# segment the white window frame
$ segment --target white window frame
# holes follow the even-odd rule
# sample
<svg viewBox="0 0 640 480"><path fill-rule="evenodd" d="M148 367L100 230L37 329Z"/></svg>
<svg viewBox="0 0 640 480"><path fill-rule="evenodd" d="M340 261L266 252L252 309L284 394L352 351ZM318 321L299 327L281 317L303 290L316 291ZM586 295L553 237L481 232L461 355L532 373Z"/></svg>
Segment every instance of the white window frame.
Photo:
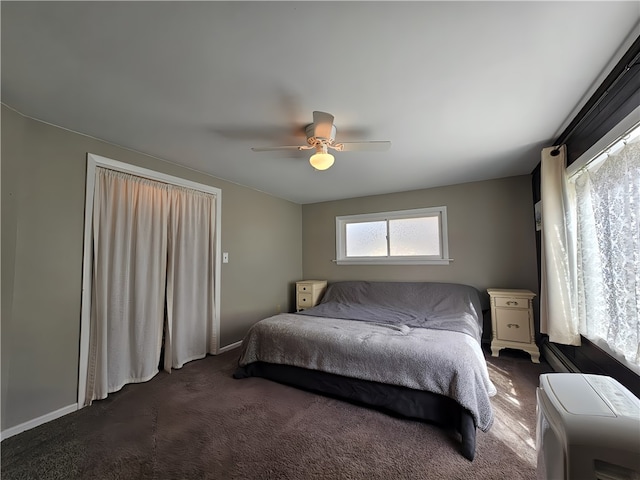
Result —
<svg viewBox="0 0 640 480"><path fill-rule="evenodd" d="M447 265L453 260L449 258L447 223L447 210L445 206L418 209L340 216L336 216L336 264L341 265L377 265L381 264L394 265ZM346 257L346 228L347 224L378 221L387 221L387 232L389 220L408 218L420 218L423 217L437 217L439 229L440 255L401 256L365 257ZM389 250L389 240L387 236L388 252Z"/></svg>

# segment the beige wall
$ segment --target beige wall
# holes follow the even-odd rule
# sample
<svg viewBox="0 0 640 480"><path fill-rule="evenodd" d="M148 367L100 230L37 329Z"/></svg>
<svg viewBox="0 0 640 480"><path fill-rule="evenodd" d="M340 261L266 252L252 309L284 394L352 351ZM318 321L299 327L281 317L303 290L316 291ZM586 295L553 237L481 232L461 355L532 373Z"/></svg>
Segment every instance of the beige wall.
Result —
<svg viewBox="0 0 640 480"><path fill-rule="evenodd" d="M230 253L230 262L221 266L221 346L241 340L249 326L265 316L293 308L293 282L302 278L301 206L182 167L26 118L2 106L2 304L2 376L1 381L2 431L75 403L77 399L77 388L86 162L88 152L220 188L222 192L222 250Z"/></svg>
<svg viewBox="0 0 640 480"><path fill-rule="evenodd" d="M483 290L489 287L527 288L537 292L536 256L530 176L525 176L301 206L222 180L24 117L2 106L2 300L2 373L1 383L2 431L76 403L80 313L84 196L87 152L220 188L222 192L222 249L230 254L230 263L222 265L221 294L221 346L239 341L253 323L267 315L293 309L293 284L297 279L435 281L466 283ZM447 205L450 255L455 261L449 266L338 266L330 260L335 259L335 216L435 206Z"/></svg>
<svg viewBox="0 0 640 480"><path fill-rule="evenodd" d="M507 178L428 189L313 204L303 205L303 271L306 279L349 280L392 281L437 281L469 284L483 291L489 288L527 288L537 293L537 272L531 177L527 175ZM338 265L332 262L335 257L335 216L429 207L447 206L449 252L454 261L449 265L421 265L409 266L387 265Z"/></svg>

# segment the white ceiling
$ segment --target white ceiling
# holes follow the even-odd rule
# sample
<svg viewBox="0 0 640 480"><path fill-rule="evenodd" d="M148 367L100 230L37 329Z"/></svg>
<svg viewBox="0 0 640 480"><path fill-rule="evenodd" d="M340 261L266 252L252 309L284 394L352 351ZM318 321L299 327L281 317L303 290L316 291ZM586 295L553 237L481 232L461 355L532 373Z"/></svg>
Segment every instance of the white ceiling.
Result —
<svg viewBox="0 0 640 480"><path fill-rule="evenodd" d="M98 2L1 2L2 102L28 116L148 154L299 203L306 203L423 188L530 173L538 162L540 149L552 143L619 57L622 48L640 34L640 2L538 2ZM250 147L304 143L303 127L311 122L313 109L334 114L338 141L391 140L389 152L337 152L335 166L324 172L315 172L306 160L310 152L252 152Z"/></svg>

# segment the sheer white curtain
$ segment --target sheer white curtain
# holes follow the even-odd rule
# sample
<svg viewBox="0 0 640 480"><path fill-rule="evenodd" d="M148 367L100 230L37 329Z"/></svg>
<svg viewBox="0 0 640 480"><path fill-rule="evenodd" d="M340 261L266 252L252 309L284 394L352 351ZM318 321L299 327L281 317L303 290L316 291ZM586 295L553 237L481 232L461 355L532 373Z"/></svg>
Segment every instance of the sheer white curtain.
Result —
<svg viewBox="0 0 640 480"><path fill-rule="evenodd" d="M640 364L640 137L636 137L635 141L623 144L617 152L603 155L576 174L572 179L575 183L577 220L577 272L578 281L577 295L581 334L618 355L638 368Z"/></svg>
<svg viewBox="0 0 640 480"><path fill-rule="evenodd" d="M121 389L125 384L147 381L158 373L163 337L165 349L164 370L181 367L187 362L216 352L216 311L214 290L216 258L216 195L147 179L97 166L95 178L93 225L93 275L91 304L90 335L85 404Z"/></svg>
<svg viewBox="0 0 640 480"><path fill-rule="evenodd" d="M170 190L167 292L167 326L165 334L164 368L168 371L172 368L180 368L187 362L214 353L217 345L214 323L215 314L214 295L215 241L215 226L216 198L212 195L183 188L175 187Z"/></svg>
<svg viewBox="0 0 640 480"><path fill-rule="evenodd" d="M94 197L93 230L94 234L93 290L87 386L87 401L106 398L107 394L119 390L127 383L147 381L157 373L161 347L165 302L168 197L166 185L123 173L97 167Z"/></svg>
<svg viewBox="0 0 640 480"><path fill-rule="evenodd" d="M543 149L541 161L541 218L542 222L541 233L541 277L540 310L541 332L549 335L550 341L570 345L581 345L577 317L575 313L575 252L572 239L573 231L571 209L571 194L566 173L566 159L565 146L559 148L551 147Z"/></svg>

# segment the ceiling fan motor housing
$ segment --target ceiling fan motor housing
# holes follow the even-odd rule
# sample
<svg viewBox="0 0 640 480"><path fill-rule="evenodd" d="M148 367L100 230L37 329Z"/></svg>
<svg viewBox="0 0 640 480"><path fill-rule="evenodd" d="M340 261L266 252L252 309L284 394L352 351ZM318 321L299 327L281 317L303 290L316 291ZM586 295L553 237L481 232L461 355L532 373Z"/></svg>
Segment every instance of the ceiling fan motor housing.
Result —
<svg viewBox="0 0 640 480"><path fill-rule="evenodd" d="M307 145L290 145L271 147L252 147L252 151L292 150L306 150L315 149L317 154L327 154L328 149L339 151L385 151L390 148L391 142L387 141L344 142L335 143L337 129L333 122L335 117L327 112L315 111L313 113L314 122L305 127L305 131L307 139Z"/></svg>
<svg viewBox="0 0 640 480"><path fill-rule="evenodd" d="M330 138L316 137L315 134L315 129L316 125L312 123L306 126L305 131L307 138L307 143L312 146L316 146L319 144L323 144L332 145L335 139L337 129L335 125L332 125L331 130Z"/></svg>

